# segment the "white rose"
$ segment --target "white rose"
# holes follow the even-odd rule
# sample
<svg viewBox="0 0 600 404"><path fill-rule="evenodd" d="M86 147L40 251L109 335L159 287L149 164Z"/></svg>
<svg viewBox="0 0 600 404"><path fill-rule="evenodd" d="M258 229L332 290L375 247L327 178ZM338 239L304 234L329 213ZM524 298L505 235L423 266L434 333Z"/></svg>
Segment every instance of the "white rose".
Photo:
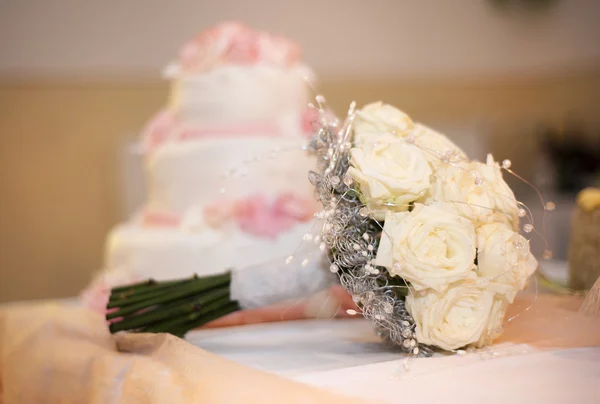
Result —
<svg viewBox="0 0 600 404"><path fill-rule="evenodd" d="M358 145L374 141L378 136L388 133L402 136L413 128L413 124L409 116L401 111L390 105L380 102L376 102L367 105L361 109L357 111L353 122L354 138L354 143Z"/></svg>
<svg viewBox="0 0 600 404"><path fill-rule="evenodd" d="M432 172L421 151L413 145L405 143L404 141L388 137L377 145L361 148L352 148L351 153L351 166L348 171L349 175L358 183L365 202L376 218L382 219L384 215L376 213L387 209L406 210L409 203L421 198L430 186L430 177Z"/></svg>
<svg viewBox="0 0 600 404"><path fill-rule="evenodd" d="M536 271L538 264L536 259L530 251L529 243L523 236L501 223L492 223L480 226L477 230L478 264L479 275L489 280L493 289L504 296L508 302L513 302L516 293L525 288L528 278Z"/></svg>
<svg viewBox="0 0 600 404"><path fill-rule="evenodd" d="M503 329L504 319L508 305L508 303L503 297L495 297L493 301L487 323L479 339L476 344L477 347L490 346L502 333Z"/></svg>
<svg viewBox="0 0 600 404"><path fill-rule="evenodd" d="M446 350L457 349L479 341L487 326L493 302L493 293L484 286L480 285L477 281L465 281L452 284L442 293L432 290L415 292L406 296L406 307L416 323L416 336L418 341L423 344L434 345Z"/></svg>
<svg viewBox="0 0 600 404"><path fill-rule="evenodd" d="M393 213L389 212L386 217L375 263L386 268L392 276L399 276L410 282L416 291L430 288L441 291L451 283L468 277L475 278L475 232L472 223L460 216L448 205L440 203L429 205L416 204L412 212Z"/></svg>
<svg viewBox="0 0 600 404"><path fill-rule="evenodd" d="M434 173L433 185L430 191L430 197L426 199L428 202L439 201L450 202L461 215L475 222L476 225L494 222L503 222L511 225L514 229L518 229L518 205L513 192L504 180L498 164L494 162L492 156L488 155L487 165L478 162L451 164L442 164Z"/></svg>
<svg viewBox="0 0 600 404"><path fill-rule="evenodd" d="M518 215L519 207L518 203L513 192L503 178L502 172L499 164L495 162L492 155L488 153L486 165L478 162L474 163L477 167L483 182L484 187L493 188L493 193L494 209L509 220L510 224L514 225L516 222L517 230L519 221Z"/></svg>
<svg viewBox="0 0 600 404"><path fill-rule="evenodd" d="M414 139L414 143L423 150L426 158L432 167L435 168L439 166L445 160L452 162L462 161L467 159L466 153L462 150L447 137L426 126L416 123L410 134Z"/></svg>

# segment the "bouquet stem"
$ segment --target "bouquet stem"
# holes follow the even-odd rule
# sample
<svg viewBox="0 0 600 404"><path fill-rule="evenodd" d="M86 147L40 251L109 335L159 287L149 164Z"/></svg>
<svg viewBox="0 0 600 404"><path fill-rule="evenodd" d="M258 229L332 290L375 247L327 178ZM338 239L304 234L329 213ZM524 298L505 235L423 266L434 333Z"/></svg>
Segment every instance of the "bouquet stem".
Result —
<svg viewBox="0 0 600 404"><path fill-rule="evenodd" d="M195 276L182 280L158 282L151 280L136 284L112 289L110 298L107 305L108 313L105 318L110 322L110 331L114 333L119 331L150 332L167 332L181 337L190 330L211 321L236 311L240 310L238 303L230 299L230 292L231 272L223 274L204 277Z"/></svg>

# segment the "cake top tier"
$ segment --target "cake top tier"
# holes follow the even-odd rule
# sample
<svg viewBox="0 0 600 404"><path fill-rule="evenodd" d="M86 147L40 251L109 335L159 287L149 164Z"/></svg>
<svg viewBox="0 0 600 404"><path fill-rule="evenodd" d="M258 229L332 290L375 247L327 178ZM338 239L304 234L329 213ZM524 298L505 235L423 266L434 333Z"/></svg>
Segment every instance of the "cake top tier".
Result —
<svg viewBox="0 0 600 404"><path fill-rule="evenodd" d="M183 46L178 59L167 67L164 75L172 81L168 104L164 110L152 120L143 132L142 139L145 151L154 151L166 144L190 140L205 140L211 138L274 137L303 135L304 117L309 99L309 87L315 82L313 72L300 62L300 48L290 40L252 29L243 24L227 22L215 26L201 33Z"/></svg>
<svg viewBox="0 0 600 404"><path fill-rule="evenodd" d="M235 65L266 65L284 68L292 67L300 62L300 49L298 45L286 38L255 30L243 24L234 22L225 22L204 31L183 45L180 51L177 66L177 70L184 73L199 73L208 71L218 66Z"/></svg>

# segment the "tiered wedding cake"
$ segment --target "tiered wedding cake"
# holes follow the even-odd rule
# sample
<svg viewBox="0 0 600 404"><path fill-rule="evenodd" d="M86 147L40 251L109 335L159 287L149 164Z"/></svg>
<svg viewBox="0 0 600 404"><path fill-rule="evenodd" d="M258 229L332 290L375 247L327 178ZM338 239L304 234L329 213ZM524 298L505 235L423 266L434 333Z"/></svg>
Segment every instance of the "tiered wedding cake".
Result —
<svg viewBox="0 0 600 404"><path fill-rule="evenodd" d="M167 68L166 75L173 82L168 106L153 119L142 134L149 199L139 214L128 223L117 226L108 237L106 256L107 273L114 283L149 278L160 280L189 276L195 273L203 275L221 272L231 267L245 267L284 258L293 253L310 227L314 211L312 189L306 176L313 163L302 149L308 122L306 112L310 94L306 81L310 79L311 71L300 63L298 46L286 39L254 31L240 24L226 23L204 32L183 47L178 61Z"/></svg>

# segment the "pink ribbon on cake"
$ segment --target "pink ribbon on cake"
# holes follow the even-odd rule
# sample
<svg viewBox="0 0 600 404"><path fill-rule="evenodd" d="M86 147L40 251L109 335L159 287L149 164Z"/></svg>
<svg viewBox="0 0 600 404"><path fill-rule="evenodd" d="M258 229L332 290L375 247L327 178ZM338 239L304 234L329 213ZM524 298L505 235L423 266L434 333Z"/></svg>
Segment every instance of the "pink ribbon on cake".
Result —
<svg viewBox="0 0 600 404"><path fill-rule="evenodd" d="M181 225L182 216L177 214L162 211L150 210L144 210L141 215L141 223L148 226L153 227L177 227Z"/></svg>
<svg viewBox="0 0 600 404"><path fill-rule="evenodd" d="M271 122L253 122L240 124L196 127L184 129L178 134L177 139L180 140L189 140L215 137L222 138L237 138L256 135L257 136L276 137L282 134L278 124Z"/></svg>
<svg viewBox="0 0 600 404"><path fill-rule="evenodd" d="M250 122L227 124L195 126L185 127L178 123L176 115L166 108L157 113L149 122L143 130L141 136L145 151L150 152L169 141L184 141L213 138L240 138L253 136L270 137L276 137L283 136L283 131L277 123L272 121ZM306 137L311 137L314 132L320 126L318 110L311 108L307 108L302 115L299 124L301 133Z"/></svg>
<svg viewBox="0 0 600 404"><path fill-rule="evenodd" d="M168 109L163 109L149 122L143 130L141 138L146 152L151 152L160 146L170 141L184 141L214 138L239 138L255 136L266 137L278 137L283 135L281 128L276 122L271 121L247 122L231 124L192 126L186 127L178 122L176 115Z"/></svg>
<svg viewBox="0 0 600 404"><path fill-rule="evenodd" d="M274 238L299 223L311 220L316 210L316 203L309 199L300 197L291 193L283 193L274 200L270 200L263 195L257 194L235 200L221 200L205 206L203 209L204 223L210 227L217 228L230 221L234 222L242 231L255 236L267 238ZM162 227L179 227L182 223L183 217L175 214L148 210L142 213L141 221L143 225Z"/></svg>

